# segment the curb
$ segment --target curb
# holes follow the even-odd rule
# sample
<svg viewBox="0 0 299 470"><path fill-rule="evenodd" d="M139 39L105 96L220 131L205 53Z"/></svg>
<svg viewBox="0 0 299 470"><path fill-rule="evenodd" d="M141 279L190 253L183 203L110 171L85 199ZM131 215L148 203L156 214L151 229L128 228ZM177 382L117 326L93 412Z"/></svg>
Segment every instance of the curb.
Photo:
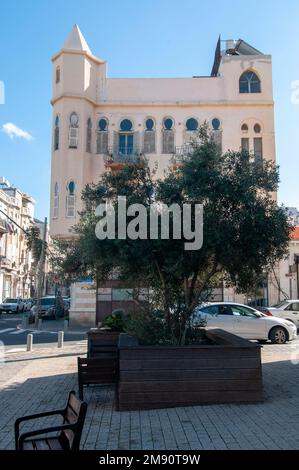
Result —
<svg viewBox="0 0 299 470"><path fill-rule="evenodd" d="M69 329L65 330L63 328L60 330L47 330L41 329L41 330L33 328L29 328L31 327L29 325L28 328L24 329L24 331L36 332L43 333L55 334L59 332L59 331L63 331L65 333L75 334L82 335L82 334L86 335L87 333L87 331L72 330L68 328ZM18 324L16 327L17 329L22 330L23 330L23 329L22 324Z"/></svg>

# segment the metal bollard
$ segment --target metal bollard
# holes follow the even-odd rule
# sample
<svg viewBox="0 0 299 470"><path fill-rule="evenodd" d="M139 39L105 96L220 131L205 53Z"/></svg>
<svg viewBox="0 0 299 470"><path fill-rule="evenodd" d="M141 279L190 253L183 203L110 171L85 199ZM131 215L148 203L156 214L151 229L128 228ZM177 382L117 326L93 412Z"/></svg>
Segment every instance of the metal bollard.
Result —
<svg viewBox="0 0 299 470"><path fill-rule="evenodd" d="M42 320L40 317L38 320L38 330L41 330L42 328Z"/></svg>
<svg viewBox="0 0 299 470"><path fill-rule="evenodd" d="M67 331L68 329L68 320L64 320L64 331Z"/></svg>
<svg viewBox="0 0 299 470"><path fill-rule="evenodd" d="M32 351L33 347L33 334L28 334L27 337L27 351Z"/></svg>
<svg viewBox="0 0 299 470"><path fill-rule="evenodd" d="M58 334L58 348L63 348L64 338L64 333L63 331L59 331Z"/></svg>

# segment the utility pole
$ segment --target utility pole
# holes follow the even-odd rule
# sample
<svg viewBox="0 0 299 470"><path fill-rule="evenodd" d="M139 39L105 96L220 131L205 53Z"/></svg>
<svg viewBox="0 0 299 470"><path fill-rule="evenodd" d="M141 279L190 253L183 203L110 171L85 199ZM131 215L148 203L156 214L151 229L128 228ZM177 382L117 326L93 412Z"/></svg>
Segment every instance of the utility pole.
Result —
<svg viewBox="0 0 299 470"><path fill-rule="evenodd" d="M40 260L39 258L37 273L37 295L36 308L35 325L37 328L40 311L43 286L44 275L45 261L45 253L47 226L47 218L46 216L44 220L43 235L41 251Z"/></svg>

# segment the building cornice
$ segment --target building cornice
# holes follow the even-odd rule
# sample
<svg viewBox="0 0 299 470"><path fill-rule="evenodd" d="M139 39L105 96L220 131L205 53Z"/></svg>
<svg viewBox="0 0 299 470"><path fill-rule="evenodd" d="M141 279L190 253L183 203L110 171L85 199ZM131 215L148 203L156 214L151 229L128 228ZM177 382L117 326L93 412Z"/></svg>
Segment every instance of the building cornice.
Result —
<svg viewBox="0 0 299 470"><path fill-rule="evenodd" d="M79 99L87 101L97 107L166 107L176 107L180 106L185 107L252 107L274 107L274 100L263 100L254 102L252 101L229 101L225 100L209 101L160 101L114 101L110 100L98 102L84 95L68 93L64 93L51 100L51 104L54 105L63 99Z"/></svg>
<svg viewBox="0 0 299 470"><path fill-rule="evenodd" d="M101 59L100 59L86 51L81 51L73 49L67 49L63 48L51 58L52 62L53 62L59 58L63 53L68 54L83 55L94 62L101 65L106 63L107 62Z"/></svg>

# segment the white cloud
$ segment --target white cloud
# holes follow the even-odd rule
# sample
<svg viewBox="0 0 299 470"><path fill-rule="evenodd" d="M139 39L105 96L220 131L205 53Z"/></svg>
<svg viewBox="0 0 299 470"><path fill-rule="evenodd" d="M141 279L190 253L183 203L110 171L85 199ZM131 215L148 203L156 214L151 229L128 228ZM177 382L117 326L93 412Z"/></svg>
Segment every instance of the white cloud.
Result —
<svg viewBox="0 0 299 470"><path fill-rule="evenodd" d="M8 123L2 125L2 131L6 134L12 139L15 137L24 139L28 141L29 141L33 140L33 136L31 134L24 130L20 128L13 123L8 122Z"/></svg>

